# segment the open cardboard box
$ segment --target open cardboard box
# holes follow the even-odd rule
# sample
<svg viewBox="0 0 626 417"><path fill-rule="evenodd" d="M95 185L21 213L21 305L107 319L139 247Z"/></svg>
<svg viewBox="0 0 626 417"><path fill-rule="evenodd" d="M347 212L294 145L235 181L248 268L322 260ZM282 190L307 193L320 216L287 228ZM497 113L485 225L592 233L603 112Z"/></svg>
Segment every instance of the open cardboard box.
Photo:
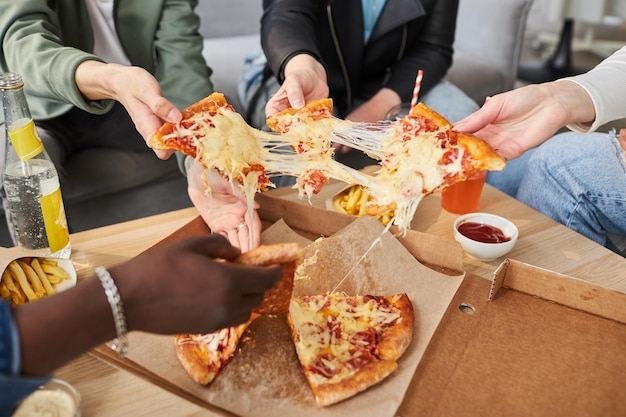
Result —
<svg viewBox="0 0 626 417"><path fill-rule="evenodd" d="M412 231L400 240L402 249L395 247L391 235L383 243L394 261L404 259L404 250L421 264L430 267L414 274L413 302L417 315L417 329L411 348L401 360L399 370L381 384L346 401L324 409L315 407L304 377L295 369L277 379L276 369L295 358L289 344L271 345L271 339L288 337L288 330L283 320L270 318L260 323L250 336L252 341L237 352L223 373L208 388L196 386L184 373L174 357L172 337L131 333L131 349L127 359L120 359L104 345L95 350L97 355L205 407L216 415L238 415L255 416L280 415L430 416L473 415L489 416L626 415L626 320L625 316L626 295L512 260L503 262L493 281L469 274L462 275L462 251L456 242ZM361 220L307 205L260 195L260 213L271 239L304 239L303 243L330 236ZM202 219L198 218L166 238L163 243L208 231ZM389 287L406 285L406 276L393 276L379 286ZM385 259L368 256L367 270ZM266 380L260 384L255 379L255 369L262 369ZM349 234L345 246L347 250L357 243ZM289 232L279 226L283 223L288 226Z"/></svg>

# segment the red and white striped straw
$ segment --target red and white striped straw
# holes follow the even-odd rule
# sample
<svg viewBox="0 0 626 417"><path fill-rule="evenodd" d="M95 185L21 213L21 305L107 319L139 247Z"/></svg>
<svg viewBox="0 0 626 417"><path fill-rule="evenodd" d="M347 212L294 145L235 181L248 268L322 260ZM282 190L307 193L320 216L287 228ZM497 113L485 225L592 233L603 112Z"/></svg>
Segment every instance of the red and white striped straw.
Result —
<svg viewBox="0 0 626 417"><path fill-rule="evenodd" d="M423 76L423 71L420 69L417 74L415 82L415 84L411 101L410 106L410 110L412 111L416 105L417 103L418 98L422 80Z"/></svg>

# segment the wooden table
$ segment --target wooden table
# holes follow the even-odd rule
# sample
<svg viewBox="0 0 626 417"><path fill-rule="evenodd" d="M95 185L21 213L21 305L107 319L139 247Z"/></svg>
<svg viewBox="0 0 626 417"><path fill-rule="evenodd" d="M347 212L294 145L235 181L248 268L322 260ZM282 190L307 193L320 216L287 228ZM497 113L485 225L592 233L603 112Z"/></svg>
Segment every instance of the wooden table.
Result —
<svg viewBox="0 0 626 417"><path fill-rule="evenodd" d="M626 293L626 259L596 244L487 185L483 193L479 210L501 215L510 219L519 227L520 235L517 246L507 255L511 258L602 285ZM145 416L198 416L215 415L200 406L179 397L126 371L114 367L90 354L86 354L58 370L56 376L66 380L75 386L83 396L83 416L123 416L128 415ZM88 277L97 265L111 266L130 259L178 229L197 216L195 209L191 208L178 211L105 227L72 235L72 259L77 269L79 280ZM456 216L440 209L440 196L434 195L426 198L417 211L412 229L452 239L452 224ZM465 270L488 279L501 261L485 262L477 261L464 254L463 262ZM338 191L340 184L331 184L324 189L323 194L312 199L311 204L323 206L326 198ZM291 189L280 189L272 192L275 196L293 200L297 198Z"/></svg>

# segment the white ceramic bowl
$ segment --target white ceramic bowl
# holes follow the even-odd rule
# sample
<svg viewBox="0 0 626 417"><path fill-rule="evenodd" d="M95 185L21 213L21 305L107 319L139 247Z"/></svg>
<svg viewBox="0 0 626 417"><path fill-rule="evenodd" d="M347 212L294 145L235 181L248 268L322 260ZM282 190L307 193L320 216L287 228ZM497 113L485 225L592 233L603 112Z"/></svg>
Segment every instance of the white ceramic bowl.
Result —
<svg viewBox="0 0 626 417"><path fill-rule="evenodd" d="M37 390L24 399L12 417L18 417L38 415L52 415L62 417L81 417L81 411L80 405L81 401L80 393L70 384L62 380L53 378L47 383L43 385Z"/></svg>
<svg viewBox="0 0 626 417"><path fill-rule="evenodd" d="M515 246L519 233L518 229L512 221L499 216L486 213L470 213L458 217L454 223L454 233L455 239L459 242L466 253L479 260L486 261L492 261L506 255ZM470 238L460 233L458 227L462 224L467 222L473 222L498 228L510 240L500 243L484 243Z"/></svg>

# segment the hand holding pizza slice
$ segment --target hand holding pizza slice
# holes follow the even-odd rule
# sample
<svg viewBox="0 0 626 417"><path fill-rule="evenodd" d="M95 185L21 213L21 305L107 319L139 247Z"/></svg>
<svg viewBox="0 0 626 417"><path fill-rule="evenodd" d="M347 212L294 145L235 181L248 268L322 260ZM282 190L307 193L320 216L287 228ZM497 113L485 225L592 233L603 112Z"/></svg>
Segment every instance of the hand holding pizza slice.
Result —
<svg viewBox="0 0 626 417"><path fill-rule="evenodd" d="M281 244L263 245L242 254L234 262L249 265L265 266L275 264L281 264L283 268L283 276L270 290L266 291L264 298L260 306L254 309L248 321L242 324L207 334L179 334L175 336L175 347L177 356L184 369L194 381L202 385L209 385L226 365L235 352L240 340L248 326L261 315L268 314L284 314L288 312L293 288L295 271L302 258L302 249L298 243L283 243Z"/></svg>
<svg viewBox="0 0 626 417"><path fill-rule="evenodd" d="M336 141L360 150L375 158L380 160L380 168L368 188L375 201L370 203L379 206L396 206L393 224L405 231L410 228L410 223L419 204L424 197L453 184L462 181L483 170L497 171L504 168L506 162L486 142L472 135L454 131L451 124L442 116L422 103L418 103L410 113L400 120L378 124L358 123L333 132Z"/></svg>

